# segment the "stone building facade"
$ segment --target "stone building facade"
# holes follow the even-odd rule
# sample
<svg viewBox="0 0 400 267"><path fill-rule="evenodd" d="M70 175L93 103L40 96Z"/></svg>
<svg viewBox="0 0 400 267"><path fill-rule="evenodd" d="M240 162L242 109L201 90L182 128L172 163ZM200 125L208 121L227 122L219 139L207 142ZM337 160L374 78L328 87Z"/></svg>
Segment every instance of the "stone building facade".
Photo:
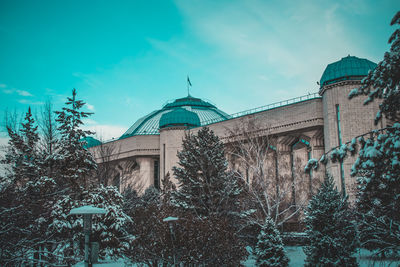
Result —
<svg viewBox="0 0 400 267"><path fill-rule="evenodd" d="M327 66L321 78L319 92L230 115L226 114L215 106L203 100L189 96L174 101L140 119L117 140L90 147L90 150L99 164L111 164L115 167L114 182L122 191L129 184L141 191L150 186L160 187L160 178L168 173L172 174L172 167L178 164L177 152L181 149L183 139L187 133L195 133L203 126L207 126L216 133L227 146L234 140L237 127L257 132L257 136L269 136L271 153L265 165L271 175L281 176L291 181L302 178L297 186L303 187L297 198L308 198L327 172L332 174L335 179L338 189L353 197L355 190L355 179L350 176L350 169L356 158L348 156L343 163L329 163L308 175L304 171L304 167L310 158L319 159L325 153L357 136L368 132L385 124L375 126L373 121L378 108L378 102L363 105L363 97L348 99L349 92L360 85L362 79L371 70L375 68L376 64L366 59L349 56ZM236 165L231 161L230 168L237 168L251 180L251 173L242 165ZM247 127L249 123L255 124L256 128Z"/></svg>

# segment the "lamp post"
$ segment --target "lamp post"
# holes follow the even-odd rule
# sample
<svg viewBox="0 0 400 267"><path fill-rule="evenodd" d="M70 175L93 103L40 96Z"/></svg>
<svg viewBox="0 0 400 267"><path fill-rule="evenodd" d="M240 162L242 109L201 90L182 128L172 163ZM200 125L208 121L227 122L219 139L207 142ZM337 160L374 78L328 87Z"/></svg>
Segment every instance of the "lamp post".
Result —
<svg viewBox="0 0 400 267"><path fill-rule="evenodd" d="M105 214L106 210L104 209L91 206L80 206L82 207L75 208L70 211L69 215L83 215L84 222L83 229L84 227L85 241L85 267L92 266L92 264L89 259L89 252L90 236L92 224L92 215L99 214Z"/></svg>
<svg viewBox="0 0 400 267"><path fill-rule="evenodd" d="M173 224L175 222L179 220L179 218L175 217L168 217L163 219L163 222L167 222L169 225L171 236L172 243L173 247L173 254L174 266L176 266L176 254L174 241Z"/></svg>

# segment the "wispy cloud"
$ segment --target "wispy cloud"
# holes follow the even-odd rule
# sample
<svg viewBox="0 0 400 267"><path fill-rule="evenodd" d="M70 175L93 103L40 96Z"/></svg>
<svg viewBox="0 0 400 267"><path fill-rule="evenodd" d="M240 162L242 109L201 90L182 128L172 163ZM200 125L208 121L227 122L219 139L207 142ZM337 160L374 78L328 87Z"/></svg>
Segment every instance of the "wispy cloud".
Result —
<svg viewBox="0 0 400 267"><path fill-rule="evenodd" d="M7 94L11 94L16 93L21 96L27 97L31 97L34 95L29 92L30 91L25 90L21 90L12 88L13 89L2 89L3 93ZM0 84L0 88L4 88L8 87L4 84L3 85L5 86L1 86Z"/></svg>
<svg viewBox="0 0 400 267"><path fill-rule="evenodd" d="M45 103L41 101L33 101L25 99L21 99L17 101L22 104L35 105L42 105Z"/></svg>
<svg viewBox="0 0 400 267"><path fill-rule="evenodd" d="M86 130L89 130L95 132L95 135L97 139L102 140L110 140L114 138L119 138L127 129L127 127L122 126L118 125L98 124L87 124L82 127L82 128Z"/></svg>
<svg viewBox="0 0 400 267"><path fill-rule="evenodd" d="M89 118L87 118L83 119L84 126L85 125L94 125L98 124L98 122L94 120Z"/></svg>
<svg viewBox="0 0 400 267"><path fill-rule="evenodd" d="M17 94L19 94L21 96L33 96L31 93L25 90L16 90Z"/></svg>
<svg viewBox="0 0 400 267"><path fill-rule="evenodd" d="M92 111L96 110L95 109L94 105L92 105L88 103L86 103L86 106L88 110Z"/></svg>
<svg viewBox="0 0 400 267"><path fill-rule="evenodd" d="M119 138L128 128L124 126L107 124L100 124L96 121L92 119L88 118L84 118L83 123L84 123L82 128L85 130L89 130L95 132L95 135L97 139L102 140L109 140L113 138Z"/></svg>
<svg viewBox="0 0 400 267"><path fill-rule="evenodd" d="M258 96L269 98L275 95L277 98L290 97L303 94L309 91L318 91L316 81L320 79L323 71L327 64L350 54L362 57L368 57L361 42L352 34L351 29L344 19L348 12L344 3L317 1L261 1L256 0L244 1L191 1L177 0L176 3L184 18L186 26L191 33L214 49L219 56L221 61L231 64L232 68L227 70L219 70L211 64L206 67L217 73L226 73L230 76L225 79L231 81L231 90L240 86L254 94L261 94ZM285 94L278 94L276 90L278 86L285 89ZM152 44L161 45L153 41Z"/></svg>

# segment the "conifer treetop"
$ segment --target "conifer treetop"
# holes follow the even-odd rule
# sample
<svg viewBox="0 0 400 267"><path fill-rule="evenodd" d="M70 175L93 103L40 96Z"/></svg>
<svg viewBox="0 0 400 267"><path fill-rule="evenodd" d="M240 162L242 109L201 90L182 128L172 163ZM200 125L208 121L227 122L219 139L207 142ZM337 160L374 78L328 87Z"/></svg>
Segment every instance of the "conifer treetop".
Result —
<svg viewBox="0 0 400 267"><path fill-rule="evenodd" d="M289 260L284 249L283 243L280 234L271 218L267 216L264 223L258 236L258 240L257 245L255 250L256 258L256 265L264 267L283 267L288 266Z"/></svg>
<svg viewBox="0 0 400 267"><path fill-rule="evenodd" d="M91 172L97 168L96 164L91 153L85 148L83 140L89 134L93 132L84 130L81 127L83 123L81 119L91 115L92 113L80 111L80 109L86 104L81 100L77 100L76 95L77 94L76 89L73 89L72 96L67 98L66 107L63 107L62 111L56 111L57 116L56 120L59 124L60 142L58 142L58 151L57 160L59 168L59 173L62 180L66 180L69 184L70 189L77 192L81 191L82 187L86 185L87 179Z"/></svg>

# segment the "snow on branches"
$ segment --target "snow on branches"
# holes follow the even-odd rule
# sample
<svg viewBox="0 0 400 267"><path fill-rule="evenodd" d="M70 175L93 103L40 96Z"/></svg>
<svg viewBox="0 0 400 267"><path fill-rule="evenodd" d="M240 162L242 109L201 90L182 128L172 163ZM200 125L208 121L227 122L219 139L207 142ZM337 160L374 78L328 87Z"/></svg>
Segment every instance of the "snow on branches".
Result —
<svg viewBox="0 0 400 267"><path fill-rule="evenodd" d="M317 169L320 165L320 163L326 165L329 160L334 163L337 162L342 162L349 154L352 156L358 152L359 156L352 168L351 175L356 176L358 171L356 170L360 167L365 168L372 168L375 166L373 162L382 157L393 155L393 157L390 163L393 167L400 166L400 162L396 153L400 148L400 144L398 141L398 136L400 133L400 123L395 123L393 126L375 130L353 138L352 140L330 150L321 156L320 160L314 159L310 159L304 169L304 171L308 173L313 169Z"/></svg>
<svg viewBox="0 0 400 267"><path fill-rule="evenodd" d="M52 214L51 212L52 222L47 229L51 233L55 233L60 240L69 240L65 237L70 237L75 241L82 240L83 226L83 218L79 217L69 216L70 211L74 208L87 205L91 205L106 210L106 214L101 216L93 216L93 226L92 241L99 242L102 249L101 254L102 257L109 256L117 256L121 255L123 251L129 248L129 241L133 238L126 233L125 225L131 222L131 218L122 211L123 198L116 188L112 186L105 187L101 184L99 187L84 191L82 195L83 200L76 200L67 195L60 199L54 204ZM60 251L67 251L68 243L60 243ZM62 245L66 248L61 249Z"/></svg>

